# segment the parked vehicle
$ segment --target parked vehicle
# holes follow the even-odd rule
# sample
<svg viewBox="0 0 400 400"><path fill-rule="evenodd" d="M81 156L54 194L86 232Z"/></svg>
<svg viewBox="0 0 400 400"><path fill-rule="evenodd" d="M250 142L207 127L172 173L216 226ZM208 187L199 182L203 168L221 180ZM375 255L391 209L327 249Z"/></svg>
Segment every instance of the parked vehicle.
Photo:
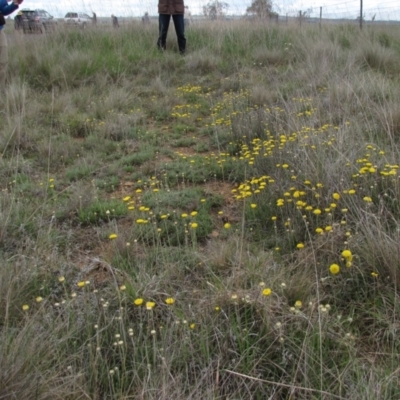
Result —
<svg viewBox="0 0 400 400"><path fill-rule="evenodd" d="M52 15L51 15L46 11L42 9L37 9L33 10L29 9L21 9L18 13L14 19L14 26L16 30L22 29L24 33L41 33L55 29L57 23Z"/></svg>
<svg viewBox="0 0 400 400"><path fill-rule="evenodd" d="M88 15L84 13L76 12L70 12L65 15L65 16L64 20L66 25L73 26L77 26L82 28L82 29L86 28L87 25L91 23L91 17Z"/></svg>

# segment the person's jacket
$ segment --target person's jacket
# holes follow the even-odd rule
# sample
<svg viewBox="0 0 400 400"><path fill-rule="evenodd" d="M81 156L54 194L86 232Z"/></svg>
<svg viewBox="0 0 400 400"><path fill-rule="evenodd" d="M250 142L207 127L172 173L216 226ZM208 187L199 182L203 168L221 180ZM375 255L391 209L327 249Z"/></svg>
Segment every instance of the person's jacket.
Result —
<svg viewBox="0 0 400 400"><path fill-rule="evenodd" d="M158 10L159 14L167 14L171 15L180 14L184 14L184 1L182 0L159 0L158 6Z"/></svg>
<svg viewBox="0 0 400 400"><path fill-rule="evenodd" d="M9 15L17 9L18 9L18 5L11 3L9 4L7 0L0 0L0 13L5 16Z"/></svg>
<svg viewBox="0 0 400 400"><path fill-rule="evenodd" d="M0 0L0 15L2 16L0 19L0 30L3 29L5 23L4 16L6 16L12 13L13 12L17 9L18 9L18 5L13 4L15 3L11 3L9 4L7 0Z"/></svg>

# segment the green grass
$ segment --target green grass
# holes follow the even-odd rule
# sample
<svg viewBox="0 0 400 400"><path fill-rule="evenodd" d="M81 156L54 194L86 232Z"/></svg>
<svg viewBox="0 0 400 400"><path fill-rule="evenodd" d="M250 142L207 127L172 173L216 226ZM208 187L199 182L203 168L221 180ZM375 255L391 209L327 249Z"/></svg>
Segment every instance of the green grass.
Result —
<svg viewBox="0 0 400 400"><path fill-rule="evenodd" d="M234 22L195 23L187 30L188 53L179 58L174 35L169 35L166 52L160 54L154 45L158 28L131 23L116 29L63 30L10 43L8 85L1 103L4 118L0 138L0 264L0 398L186 399L288 399L392 399L400 397L400 385L396 374L398 363L399 265L399 83L400 39L396 27L372 25L360 32L354 25L297 26Z"/></svg>

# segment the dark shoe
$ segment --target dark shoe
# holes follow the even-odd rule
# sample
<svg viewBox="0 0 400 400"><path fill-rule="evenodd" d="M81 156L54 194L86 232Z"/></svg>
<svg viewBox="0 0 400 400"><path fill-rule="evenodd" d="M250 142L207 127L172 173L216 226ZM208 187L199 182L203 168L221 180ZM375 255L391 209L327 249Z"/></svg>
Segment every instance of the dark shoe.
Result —
<svg viewBox="0 0 400 400"><path fill-rule="evenodd" d="M159 40L157 43L158 50L161 51L165 51L166 49L166 44L161 44L161 43Z"/></svg>

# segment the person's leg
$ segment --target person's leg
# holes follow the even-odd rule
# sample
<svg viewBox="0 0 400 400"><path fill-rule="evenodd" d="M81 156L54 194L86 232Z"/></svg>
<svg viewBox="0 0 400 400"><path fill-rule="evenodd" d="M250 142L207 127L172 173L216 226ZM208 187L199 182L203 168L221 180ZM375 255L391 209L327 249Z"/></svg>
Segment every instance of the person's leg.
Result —
<svg viewBox="0 0 400 400"><path fill-rule="evenodd" d="M178 42L179 52L182 54L184 54L186 50L186 40L184 30L184 16L183 14L179 14L177 15L173 15L173 19L176 33Z"/></svg>
<svg viewBox="0 0 400 400"><path fill-rule="evenodd" d="M3 89L5 86L6 74L8 62L8 50L6 36L2 29L0 32L0 89Z"/></svg>
<svg viewBox="0 0 400 400"><path fill-rule="evenodd" d="M159 35L157 43L158 48L161 50L165 50L166 48L166 42L167 36L170 20L170 15L166 14L159 14Z"/></svg>

